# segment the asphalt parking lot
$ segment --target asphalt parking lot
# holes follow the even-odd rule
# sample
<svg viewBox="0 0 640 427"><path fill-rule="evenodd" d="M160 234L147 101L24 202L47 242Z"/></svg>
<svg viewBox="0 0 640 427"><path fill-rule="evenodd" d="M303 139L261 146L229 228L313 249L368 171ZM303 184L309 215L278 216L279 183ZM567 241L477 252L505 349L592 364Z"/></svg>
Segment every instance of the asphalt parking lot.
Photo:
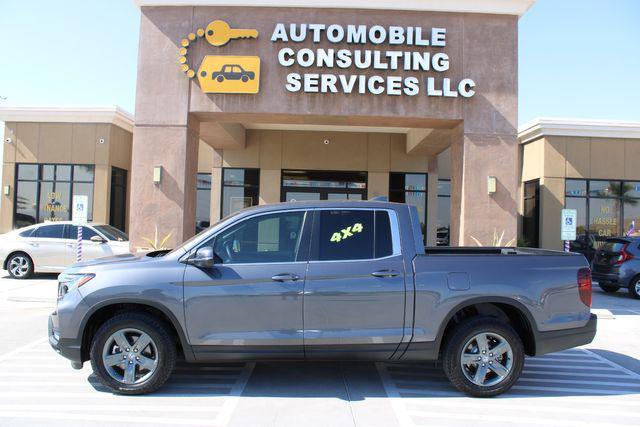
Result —
<svg viewBox="0 0 640 427"><path fill-rule="evenodd" d="M87 363L81 371L72 370L67 361L53 352L46 341L46 317L55 305L56 284L54 275L43 275L28 281L14 281L0 271L0 426L74 426L87 425L102 426L124 423L128 425L289 426L463 426L530 425L561 426L619 426L640 425L640 301L631 299L624 291L610 296L594 288L594 310L600 318L596 340L585 347L527 360L522 377L508 394L492 399L474 399L463 396L450 386L440 369L425 365L356 363L242 363L195 366L179 365L166 386L153 395L128 397L110 394L102 388Z"/></svg>

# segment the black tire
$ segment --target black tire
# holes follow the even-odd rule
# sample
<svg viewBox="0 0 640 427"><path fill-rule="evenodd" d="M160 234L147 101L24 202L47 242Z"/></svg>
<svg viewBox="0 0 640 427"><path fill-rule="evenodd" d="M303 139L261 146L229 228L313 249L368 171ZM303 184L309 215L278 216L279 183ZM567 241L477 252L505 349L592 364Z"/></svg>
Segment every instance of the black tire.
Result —
<svg viewBox="0 0 640 427"><path fill-rule="evenodd" d="M606 284L599 284L599 286L604 292L609 293L614 293L618 291L619 289L619 287L614 285Z"/></svg>
<svg viewBox="0 0 640 427"><path fill-rule="evenodd" d="M508 391L519 378L524 364L524 348L521 339L515 330L508 324L496 318L482 316L470 318L461 322L452 333L444 346L443 357L443 368L447 377L457 389L469 395L477 397L492 397ZM505 339L511 348L513 353L511 369L504 379L494 385L484 386L477 385L468 379L463 372L460 360L465 344L475 336L483 332L489 334L494 333L499 335Z"/></svg>
<svg viewBox="0 0 640 427"><path fill-rule="evenodd" d="M225 80L224 76L220 75L219 74L216 78L217 81L219 82L223 82Z"/></svg>
<svg viewBox="0 0 640 427"><path fill-rule="evenodd" d="M631 280L629 284L628 291L631 297L635 299L640 299L640 276L636 276Z"/></svg>
<svg viewBox="0 0 640 427"><path fill-rule="evenodd" d="M32 277L34 272L34 265L32 260L30 256L23 252L18 252L11 254L7 261L7 269L10 276L15 279L28 279ZM22 274L15 274L11 269L11 265L13 261L18 259L26 261L26 272Z"/></svg>
<svg viewBox="0 0 640 427"><path fill-rule="evenodd" d="M129 312L117 315L105 322L98 330L94 336L91 344L90 355L92 369L102 384L116 394L135 395L151 393L163 385L172 373L176 360L176 345L164 324L154 317L140 312ZM152 376L138 384L126 384L115 379L107 372L102 357L102 350L110 336L120 329L133 328L148 334L156 345L158 364Z"/></svg>
<svg viewBox="0 0 640 427"><path fill-rule="evenodd" d="M242 79L243 82L247 82L249 79L250 78L246 75L243 75L241 79Z"/></svg>

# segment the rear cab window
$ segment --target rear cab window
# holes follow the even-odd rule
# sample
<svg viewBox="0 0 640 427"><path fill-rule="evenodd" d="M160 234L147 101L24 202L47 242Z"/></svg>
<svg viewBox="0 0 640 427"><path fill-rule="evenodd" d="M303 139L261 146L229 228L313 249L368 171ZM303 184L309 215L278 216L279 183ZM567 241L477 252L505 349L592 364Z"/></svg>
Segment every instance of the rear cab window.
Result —
<svg viewBox="0 0 640 427"><path fill-rule="evenodd" d="M314 242L311 259L317 261L331 261L364 260L381 258L393 255L393 242L390 217L388 211L360 210L346 210L320 210L316 212L316 222L314 228Z"/></svg>

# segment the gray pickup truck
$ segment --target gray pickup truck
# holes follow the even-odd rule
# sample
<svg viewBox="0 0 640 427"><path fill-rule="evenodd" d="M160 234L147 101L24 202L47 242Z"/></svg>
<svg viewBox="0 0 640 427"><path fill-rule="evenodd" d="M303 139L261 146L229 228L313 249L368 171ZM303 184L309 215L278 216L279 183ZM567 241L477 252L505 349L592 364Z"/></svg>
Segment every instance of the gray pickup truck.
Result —
<svg viewBox="0 0 640 427"><path fill-rule="evenodd" d="M595 335L597 318L590 313L592 276L583 255L535 249L505 248L424 248L417 212L409 205L379 202L303 202L252 207L222 220L170 252L141 257L120 256L72 265L59 278L58 306L49 321L49 340L54 349L72 361L72 366L79 369L87 359L103 384L118 394L139 394L154 391L168 379L178 356L189 362L256 360L344 360L420 362L440 361L448 378L459 389L473 396L493 396L508 390L520 376L525 355L534 356L590 343Z"/></svg>

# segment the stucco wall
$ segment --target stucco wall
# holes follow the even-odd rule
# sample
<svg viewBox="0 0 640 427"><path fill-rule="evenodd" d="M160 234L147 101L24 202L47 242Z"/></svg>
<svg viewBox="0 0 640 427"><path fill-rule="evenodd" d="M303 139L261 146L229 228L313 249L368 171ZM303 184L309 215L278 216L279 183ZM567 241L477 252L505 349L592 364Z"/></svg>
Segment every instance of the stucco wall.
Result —
<svg viewBox="0 0 640 427"><path fill-rule="evenodd" d="M626 180L640 180L640 168L637 163L640 158L640 140L619 138L599 138L556 136L546 136L521 145L522 167L522 183L540 178L540 247L560 250L563 246L560 236L560 225L561 211L564 207L565 195L565 178Z"/></svg>
<svg viewBox="0 0 640 427"><path fill-rule="evenodd" d="M111 170L111 165L130 170L132 137L131 133L112 124L100 123L53 123L7 122L5 128L5 138L10 137L13 143L3 143L3 168L2 187L10 184L11 190L9 195L2 194L2 209L0 215L0 233L12 230L15 192L15 163L24 163L95 164L93 219L97 222L109 222L109 205ZM100 138L105 143L99 143Z"/></svg>

